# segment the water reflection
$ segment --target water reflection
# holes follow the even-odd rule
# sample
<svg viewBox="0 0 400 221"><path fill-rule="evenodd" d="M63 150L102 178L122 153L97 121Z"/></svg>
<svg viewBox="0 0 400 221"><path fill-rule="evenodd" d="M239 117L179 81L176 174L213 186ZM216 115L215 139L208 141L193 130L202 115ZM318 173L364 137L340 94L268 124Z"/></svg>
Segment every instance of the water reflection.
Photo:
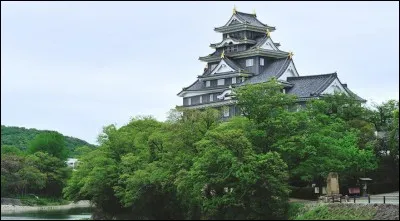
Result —
<svg viewBox="0 0 400 221"><path fill-rule="evenodd" d="M22 213L2 214L1 219L2 220L76 220L87 219L91 217L91 208L73 208L75 209L66 210L62 210L42 211L30 212Z"/></svg>

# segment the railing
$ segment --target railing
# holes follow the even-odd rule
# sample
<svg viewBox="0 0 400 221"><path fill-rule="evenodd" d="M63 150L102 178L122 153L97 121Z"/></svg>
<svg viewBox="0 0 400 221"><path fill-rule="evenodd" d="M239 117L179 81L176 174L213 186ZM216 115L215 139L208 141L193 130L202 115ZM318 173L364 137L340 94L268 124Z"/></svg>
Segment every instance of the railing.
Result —
<svg viewBox="0 0 400 221"><path fill-rule="evenodd" d="M391 195L385 196L372 196L368 195L367 197L347 197L343 196L339 197L333 197L335 196L330 197L330 199L332 203L336 202L343 203L364 203L371 204L369 203L390 204L399 204L399 196L389 196Z"/></svg>

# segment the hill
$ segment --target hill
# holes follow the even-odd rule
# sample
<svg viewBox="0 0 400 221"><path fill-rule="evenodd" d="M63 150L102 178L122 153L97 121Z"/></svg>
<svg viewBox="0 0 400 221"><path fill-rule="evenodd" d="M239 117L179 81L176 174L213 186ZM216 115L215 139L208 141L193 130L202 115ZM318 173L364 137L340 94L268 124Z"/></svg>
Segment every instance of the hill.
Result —
<svg viewBox="0 0 400 221"><path fill-rule="evenodd" d="M30 141L34 139L38 134L51 131L47 130L38 130L33 128L29 129L22 127L7 126L1 125L1 146L6 145L11 145L17 147L22 150L26 150L28 146ZM87 146L93 148L97 147L96 146L85 141L77 138L68 136L64 136L66 145L70 152L73 157L75 148L82 146Z"/></svg>

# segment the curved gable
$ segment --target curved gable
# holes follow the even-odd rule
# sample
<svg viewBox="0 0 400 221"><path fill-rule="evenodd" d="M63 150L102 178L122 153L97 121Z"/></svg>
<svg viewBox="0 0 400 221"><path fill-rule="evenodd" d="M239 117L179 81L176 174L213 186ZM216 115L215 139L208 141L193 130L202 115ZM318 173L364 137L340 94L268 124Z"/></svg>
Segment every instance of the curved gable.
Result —
<svg viewBox="0 0 400 221"><path fill-rule="evenodd" d="M232 17L230 19L224 26L235 25L233 24L243 23L243 22L238 16L234 15L232 15Z"/></svg>
<svg viewBox="0 0 400 221"><path fill-rule="evenodd" d="M337 77L329 86L325 88L325 90L320 94L334 94L335 92L344 93L347 95L349 95L347 91L340 82L340 81Z"/></svg>
<svg viewBox="0 0 400 221"><path fill-rule="evenodd" d="M290 77L298 77L299 75L292 60L291 60L285 71L283 73L278 79L278 80L282 80L287 81L287 78Z"/></svg>
<svg viewBox="0 0 400 221"><path fill-rule="evenodd" d="M223 58L218 65L214 69L210 74L210 75L222 73L233 72L235 71L235 69L227 64L224 60Z"/></svg>
<svg viewBox="0 0 400 221"><path fill-rule="evenodd" d="M260 48L269 50L273 50L277 51L279 50L276 46L272 41L271 38L267 38L262 44L260 47Z"/></svg>

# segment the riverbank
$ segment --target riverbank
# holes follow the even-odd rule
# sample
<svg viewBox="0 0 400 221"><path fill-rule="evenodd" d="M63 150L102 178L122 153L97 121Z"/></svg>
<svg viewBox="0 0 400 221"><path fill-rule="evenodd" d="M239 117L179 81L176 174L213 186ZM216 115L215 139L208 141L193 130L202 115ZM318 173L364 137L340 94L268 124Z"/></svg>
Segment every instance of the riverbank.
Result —
<svg viewBox="0 0 400 221"><path fill-rule="evenodd" d="M88 208L92 207L92 206L89 201L79 201L76 203L71 203L67 205L51 206L29 206L9 205L1 205L1 214L19 213L30 212L41 211L62 210L67 210L75 208Z"/></svg>
<svg viewBox="0 0 400 221"><path fill-rule="evenodd" d="M322 203L308 203L306 204L297 202L295 203L291 203L290 207L289 216L289 220L399 220L399 205L387 204L357 204L339 203L335 204L331 203L326 204Z"/></svg>

